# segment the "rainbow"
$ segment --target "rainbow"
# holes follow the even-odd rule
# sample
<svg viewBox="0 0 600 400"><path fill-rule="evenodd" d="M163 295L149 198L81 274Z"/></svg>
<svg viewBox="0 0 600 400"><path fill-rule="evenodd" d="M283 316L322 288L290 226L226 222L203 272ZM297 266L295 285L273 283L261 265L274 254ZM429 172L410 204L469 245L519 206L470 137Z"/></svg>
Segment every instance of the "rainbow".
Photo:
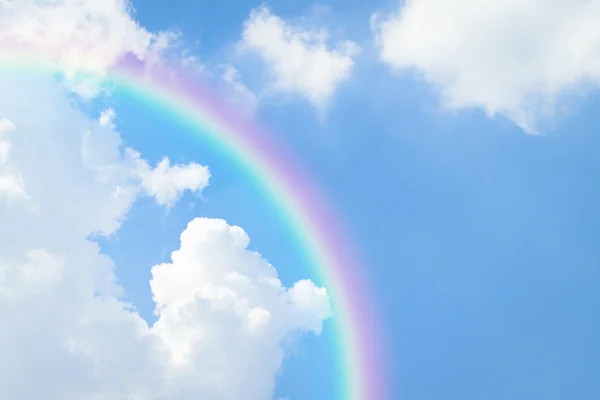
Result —
<svg viewBox="0 0 600 400"><path fill-rule="evenodd" d="M221 103L216 95L191 76L163 65L149 65L134 56L123 57L106 75L95 76L106 82L128 91L146 103L170 113L183 121L229 156L244 170L289 229L317 275L325 284L332 298L339 372L339 398L345 400L383 400L387 398L386 364L383 355L384 341L379 318L360 268L357 254L334 212L326 203L324 194L317 192L311 182L293 162L285 147L277 143L276 138ZM58 69L52 58L0 49L0 70L17 70L32 73L48 70L55 73Z"/></svg>

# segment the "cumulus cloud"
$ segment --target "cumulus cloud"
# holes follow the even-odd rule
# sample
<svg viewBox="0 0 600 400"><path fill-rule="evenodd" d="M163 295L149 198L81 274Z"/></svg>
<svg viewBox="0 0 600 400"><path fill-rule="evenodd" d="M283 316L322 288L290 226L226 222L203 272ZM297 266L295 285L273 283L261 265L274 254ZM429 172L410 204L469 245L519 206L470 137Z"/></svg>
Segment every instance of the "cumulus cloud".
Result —
<svg viewBox="0 0 600 400"><path fill-rule="evenodd" d="M424 78L440 89L443 105L453 108L478 107L485 109L488 115L503 114L528 131L534 132L543 119L552 117L562 96L584 84L598 85L600 78L600 1L531 0L526 2L514 0L494 0L482 2L471 0L448 1L440 0L409 0L397 11L389 15L375 14L372 23L382 60L397 70L414 69L420 72Z"/></svg>
<svg viewBox="0 0 600 400"><path fill-rule="evenodd" d="M277 373L280 368L289 336L310 332L319 333L324 319L331 315L327 291L306 280L284 287L275 270L259 253L248 250L249 238L243 229L217 219L194 219L181 235L181 247L172 254L170 262L153 266L150 285L156 305L157 322L150 327L122 298L123 290L117 281L112 260L99 252L98 244L89 239L91 234L115 234L138 196L153 195L159 203L172 204L184 190L199 190L208 183L208 170L197 164L173 165L165 159L154 168L135 151L126 147L115 128L83 115L66 96L61 85L49 76L0 76L0 109L4 116L0 140L10 139L10 151L3 166L20 175L26 184L28 199L12 204L0 203L0 319L4 321L0 343L0 398L64 400L94 399L187 400L196 398L266 400L272 398Z"/></svg>
<svg viewBox="0 0 600 400"><path fill-rule="evenodd" d="M168 158L165 158L159 162L157 166L153 169L143 160L138 156L138 172L141 179L141 185L147 194L154 196L159 204L171 207L181 196L185 189L195 193L201 192L209 184L210 173L207 167L195 163L191 163L186 165L177 165L171 166Z"/></svg>
<svg viewBox="0 0 600 400"><path fill-rule="evenodd" d="M212 399L271 399L275 377L283 358L282 341L291 333L298 331L320 332L322 320L330 315L327 292L308 281L300 281L290 288L283 287L274 268L257 253L246 250L250 239L240 227L228 225L225 221L217 219L194 219L181 236L181 248L172 254L172 263L153 266L151 286L159 318L152 330L163 339L169 352L171 365L200 378L185 383L177 392L190 391Z"/></svg>
<svg viewBox="0 0 600 400"><path fill-rule="evenodd" d="M252 11L249 18L245 21L241 40L238 44L238 48L243 52L257 54L268 67L273 80L271 89L302 95L320 110L326 108L335 90L350 77L354 63L354 59L360 51L359 46L354 42L346 41L340 43L333 49L328 44L328 32L324 29L316 30L294 25L271 13L265 6Z"/></svg>
<svg viewBox="0 0 600 400"><path fill-rule="evenodd" d="M79 72L90 72L100 76L123 55L128 53L133 54L142 59L148 55L165 48L171 35L167 33L152 34L142 27L131 17L131 6L129 0L58 0L54 1L38 0L0 1L0 48L8 49L43 55L55 61L58 67L64 72L72 90L86 98L94 97L100 90L100 80L81 76Z"/></svg>

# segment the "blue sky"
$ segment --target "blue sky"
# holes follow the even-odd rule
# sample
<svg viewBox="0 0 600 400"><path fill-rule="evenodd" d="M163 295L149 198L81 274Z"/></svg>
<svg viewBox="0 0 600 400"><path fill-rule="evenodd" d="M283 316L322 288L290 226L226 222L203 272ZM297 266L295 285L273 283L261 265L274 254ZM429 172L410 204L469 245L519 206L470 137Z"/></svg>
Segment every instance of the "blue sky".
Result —
<svg viewBox="0 0 600 400"><path fill-rule="evenodd" d="M445 399L597 399L600 393L596 371L600 366L600 256L596 236L600 220L600 192L595 185L600 169L596 81L600 79L598 0L575 6L555 0L522 2L458 0L450 9L444 0L415 0L407 6L396 2L220 2L180 0L134 2L135 12L125 11L118 0L114 10L96 10L88 3L57 2L55 16L73 9L108 28L101 35L115 52L75 40L53 25L41 25L60 46L12 28L20 21L38 21L52 9L30 0L17 13L7 9L4 29L0 10L0 48L17 33L31 48L53 51L62 69L69 46L82 51L78 62L108 69L111 55L138 50L134 37L166 31L177 32L166 49L139 50L175 63L193 55L190 64L252 118L269 127L290 150L341 215L364 259L372 296L383 317L390 382L390 399L422 400ZM50 261L64 257L66 265L94 264L93 273L73 272L43 281L73 294L90 285L103 294L100 282L115 280L123 293L106 295L132 303L146 322L155 322L153 294L179 290L172 283L155 280L158 290L150 287L153 266L171 262L171 253L181 248L180 236L194 217L220 218L243 228L251 240L249 247L274 265L285 288L304 278L317 279L282 224L270 211L256 187L202 139L170 114L158 114L117 89L108 95L79 90L78 82L6 77L0 83L0 116L16 127L0 124L0 151L4 134L11 131L11 164L0 157L0 214L7 228L0 228L0 243L16 251L0 251L0 272L15 279L0 279L0 317L16 323L6 335L7 348L23 346L21 337L34 338L41 354L56 358L59 367L67 359L52 340L64 336L92 361L110 369L129 371L157 355L127 334L117 318L86 297L63 298L44 285L43 297L27 297L32 283L9 268L12 263L50 272ZM262 360L250 356L235 366L233 389L254 390L258 399L336 399L338 373L326 303L320 303L306 319L279 315L276 300L269 310L290 333L307 333L277 368L256 367L256 387L244 380ZM94 394L117 399L118 395L162 391L177 400L203 395L219 400L233 395L221 387L194 386L184 373L162 387L162 369L147 368L138 373L82 375L81 384L69 383L80 358L56 370L58 384L41 382L39 387L58 399ZM334 71L331 65L311 58L299 71L277 57L294 57L288 46L271 53L273 33L244 42L244 31L266 29L251 13L263 7L287 29L286 41L303 44L294 34L327 30L327 39L314 39L323 51L351 63ZM80 159L50 155L79 151L79 133L90 130L97 160L110 160L129 180L111 174L106 187L123 189L132 196L115 204L92 172L71 172ZM2 397L33 399L36 391L24 388L42 357L34 354L17 368ZM187 332L213 323L224 336L236 328L230 320L213 317L171 327ZM79 236L94 231L105 231L94 239L114 264L114 275L104 271L106 261ZM153 169L165 156L191 174L180 180ZM253 354L253 342L234 332L231 354ZM19 314L50 327L48 339L20 322ZM229 260L204 249L206 274ZM269 330L261 343L276 355L280 337ZM116 112L113 122L96 128L99 112L111 108ZM74 318L46 318L44 301ZM27 200L58 216L39 220ZM118 156L118 139L140 154ZM168 343L178 342L171 335L167 319L164 330L156 334ZM210 185L201 184L199 165L210 168ZM93 334L79 326L86 317L94 321ZM360 50L343 55L343 40ZM176 195L172 204L160 198L170 190ZM92 307L71 309L75 298ZM303 74L312 67L332 74ZM80 214L81 224L61 223ZM201 359L190 372L206 371ZM315 47L307 46L301 55L308 59ZM44 249L44 255L31 256L30 249ZM48 191L35 192L56 177ZM22 289L24 297L3 297ZM272 396L268 394L272 379L277 379ZM167 295L160 304L175 305ZM64 142L58 132L72 132ZM34 122L24 110L39 116Z"/></svg>

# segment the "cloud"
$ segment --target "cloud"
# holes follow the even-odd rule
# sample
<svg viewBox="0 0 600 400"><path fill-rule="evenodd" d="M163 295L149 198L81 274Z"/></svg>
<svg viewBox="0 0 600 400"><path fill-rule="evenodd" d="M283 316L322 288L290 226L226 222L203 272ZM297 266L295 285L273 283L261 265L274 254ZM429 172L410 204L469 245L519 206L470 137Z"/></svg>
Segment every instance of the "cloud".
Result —
<svg viewBox="0 0 600 400"><path fill-rule="evenodd" d="M122 145L112 121L116 116L116 112L112 108L102 112L97 126L92 126L82 134L80 148L81 159L85 167L95 172L98 180L115 185L112 193L113 199L120 199L125 203L131 203L138 195L143 194L154 197L157 203L171 207L182 195L185 190L195 193L199 193L209 185L210 173L208 168L194 162L178 165L171 165L168 157L161 160L154 169L142 158L141 154L130 148L125 148L121 153L114 151L114 146ZM108 132L112 132L112 142L107 142L105 136ZM107 158L104 154L111 154L113 158ZM106 151L97 151L101 149Z"/></svg>
<svg viewBox="0 0 600 400"><path fill-rule="evenodd" d="M130 16L128 2L121 0L108 0L100 2L92 0L60 0L51 2L40 0L27 0L23 1L0 3L0 44L11 45L27 50L41 52L53 57L69 70L81 68L102 72L124 53L131 52L143 58L152 41L152 35L136 23Z"/></svg>
<svg viewBox="0 0 600 400"><path fill-rule="evenodd" d="M285 353L284 344L291 335L321 331L323 320L331 314L327 291L304 279L288 288L282 285L275 269L258 253L248 250L249 238L243 229L217 219L194 219L181 235L181 244L168 263L153 266L150 284L159 320L151 327L122 298L124 289L117 282L113 263L90 238L91 234L116 235L123 220L139 195L153 195L159 203L172 204L184 190L198 190L208 182L208 170L196 164L173 165L166 159L153 168L136 151L125 146L116 128L83 115L68 99L60 83L49 76L16 74L0 76L0 108L4 117L2 139L10 138L10 151L4 166L19 174L27 185L28 200L12 204L0 203L0 319L11 323L3 325L0 346L0 398L64 400L97 399L189 400L193 398L262 400L272 398L275 381Z"/></svg>
<svg viewBox="0 0 600 400"><path fill-rule="evenodd" d="M449 2L442 0L410 0L397 11L388 15L374 14L372 24L380 50L381 59L396 70L414 69L420 72L427 81L439 88L444 106L452 108L481 107L490 115L503 114L528 131L534 132L542 120L553 116L561 96L586 84L597 85L600 79L600 57L597 40L600 34L600 1L589 1L532 0L527 2L512 0L495 0L483 2L464 0Z"/></svg>
<svg viewBox="0 0 600 400"><path fill-rule="evenodd" d="M7 137L8 132L13 132L16 128L13 122L5 118L0 118L0 165L4 165L7 162L10 150L10 143Z"/></svg>
<svg viewBox="0 0 600 400"><path fill-rule="evenodd" d="M338 87L350 77L354 63L354 59L358 54L360 50L358 45L350 41L341 42L334 49L328 46L328 32L324 29L318 30L305 28L293 25L272 14L268 8L262 7L252 11L249 18L245 21L241 40L238 44L238 48L243 52L257 54L263 61L267 65L272 78L272 89L281 92L287 92L301 95L322 111L327 107L333 94Z"/></svg>
<svg viewBox="0 0 600 400"><path fill-rule="evenodd" d="M246 250L250 239L240 227L230 226L223 220L198 218L191 222L181 236L181 247L172 254L172 263L153 266L151 286L159 318L152 331L162 338L170 353L170 362L174 367L186 369L200 379L186 383L192 391L212 399L228 398L267 399L272 397L275 376L283 360L282 341L291 333L297 331L320 332L322 320L330 315L327 292L308 281L300 281L290 288L283 287L274 268L257 253Z"/></svg>
<svg viewBox="0 0 600 400"><path fill-rule="evenodd" d="M246 115L253 115L258 105L258 100L255 94L246 86L242 83L240 72L233 66L229 64L224 64L220 66L222 71L221 78L225 84L225 90L228 96L229 101L242 113Z"/></svg>
<svg viewBox="0 0 600 400"><path fill-rule="evenodd" d="M167 33L152 34L142 27L132 18L130 2L126 0L58 0L54 1L38 0L0 1L0 48L11 49L27 53L42 54L55 61L58 67L63 71L71 89L85 98L94 97L101 89L100 80L82 76L80 72L90 72L101 77L123 54L134 54L141 59L168 46L166 41L174 35Z"/></svg>
<svg viewBox="0 0 600 400"><path fill-rule="evenodd" d="M25 199L28 197L25 188L25 184L21 176L10 172L11 171L0 171L0 200L8 200Z"/></svg>
<svg viewBox="0 0 600 400"><path fill-rule="evenodd" d="M115 110L111 108L109 108L101 112L100 116L98 121L99 121L100 126L105 127L109 127L114 128L113 122L116 116Z"/></svg>
<svg viewBox="0 0 600 400"><path fill-rule="evenodd" d="M9 158L11 147L11 143L7 137L8 133L14 132L16 128L15 124L6 118L0 118L0 201L9 201L27 198L24 181L21 175L17 174L7 165Z"/></svg>
<svg viewBox="0 0 600 400"><path fill-rule="evenodd" d="M171 166L168 158L165 158L159 162L156 168L152 169L144 160L140 159L138 154L138 172L141 179L141 185L147 194L155 197L156 201L160 204L170 207L181 197L182 193L186 190L196 193L200 193L209 183L210 173L207 167L194 163L190 163L186 165L177 165Z"/></svg>
<svg viewBox="0 0 600 400"><path fill-rule="evenodd" d="M16 128L13 122L9 120L6 118L0 118L0 135L1 135L8 132L14 131Z"/></svg>

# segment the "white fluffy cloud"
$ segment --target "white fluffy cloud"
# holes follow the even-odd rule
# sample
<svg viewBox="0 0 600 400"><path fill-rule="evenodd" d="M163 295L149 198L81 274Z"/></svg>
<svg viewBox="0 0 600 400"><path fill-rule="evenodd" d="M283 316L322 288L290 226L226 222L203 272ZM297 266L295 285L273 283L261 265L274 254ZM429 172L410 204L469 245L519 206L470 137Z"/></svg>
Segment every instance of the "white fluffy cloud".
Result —
<svg viewBox="0 0 600 400"><path fill-rule="evenodd" d="M152 35L136 23L131 17L129 11L129 2L125 0L106 0L101 2L94 0L59 0L55 1L35 0L0 2L0 42L4 45L12 45L45 53L53 57L69 69L76 69L80 67L102 72L124 53L131 52L141 57L147 52L152 40Z"/></svg>
<svg viewBox="0 0 600 400"><path fill-rule="evenodd" d="M381 58L395 69L413 68L421 72L428 81L439 87L444 105L451 108L482 107L489 115L504 114L528 131L535 131L542 119L553 115L561 95L584 84L597 85L600 81L600 1L520 0L492 0L488 1L462 0L450 2L443 0L408 0L398 11L388 15L375 15L372 24L381 52Z"/></svg>
<svg viewBox="0 0 600 400"><path fill-rule="evenodd" d="M271 399L275 377L283 358L282 342L290 333L305 331L320 332L322 320L330 314L327 292L308 281L299 281L290 289L283 288L275 269L258 254L247 250L249 238L241 228L227 225L226 221L211 219L194 219L181 236L181 248L172 254L172 263L159 265L153 268L151 286L159 315L159 319L152 331L160 337L168 350L170 365L182 371L183 386L177 388L173 395L188 392L212 399ZM186 380L195 375L197 380Z"/></svg>
<svg viewBox="0 0 600 400"><path fill-rule="evenodd" d="M305 28L288 23L279 17L272 14L265 6L252 11L249 19L245 21L241 40L238 45L242 51L254 53L260 57L268 67L273 79L272 88L275 90L300 94L321 110L327 106L335 90L346 80L350 77L354 63L354 58L360 51L358 45L349 41L344 41L334 48L328 46L328 35L325 29L318 30Z"/></svg>
<svg viewBox="0 0 600 400"><path fill-rule="evenodd" d="M185 166L177 165L171 166L168 158L165 158L159 162L157 166L153 169L143 160L138 158L138 172L141 179L141 184L146 193L155 197L159 204L171 207L181 196L184 190L188 190L197 193L201 192L209 184L210 173L207 167L195 163L191 163Z"/></svg>
<svg viewBox="0 0 600 400"><path fill-rule="evenodd" d="M0 2L0 47L44 55L54 60L64 72L72 90L87 98L94 96L100 90L99 81L78 75L81 70L101 75L124 54L131 53L141 58L160 50L166 46L165 40L171 36L167 34L152 34L138 24L131 16L131 6L129 0L53 0L18 0Z"/></svg>
<svg viewBox="0 0 600 400"><path fill-rule="evenodd" d="M197 190L208 182L208 171L199 165L173 166L166 160L153 169L133 150L125 148L116 129L81 114L66 97L60 85L49 77L17 75L0 79L0 111L4 137L9 130L10 152L4 165L23 178L29 198L11 204L0 202L0 319L4 322L0 338L0 397L29 400L42 398L52 400L107 399L151 400L230 399L267 400L272 398L276 375L284 358L284 343L290 335L306 332L320 333L322 321L330 315L328 292L309 281L301 281L286 289L279 280L275 269L259 254L248 250L249 237L242 229L217 219L194 219L181 235L181 248L172 254L172 262L152 267L151 287L159 320L151 327L121 299L123 290L116 281L112 260L99 253L98 244L88 239L92 233L115 234L136 198L147 193L163 203L174 202L183 189Z"/></svg>

